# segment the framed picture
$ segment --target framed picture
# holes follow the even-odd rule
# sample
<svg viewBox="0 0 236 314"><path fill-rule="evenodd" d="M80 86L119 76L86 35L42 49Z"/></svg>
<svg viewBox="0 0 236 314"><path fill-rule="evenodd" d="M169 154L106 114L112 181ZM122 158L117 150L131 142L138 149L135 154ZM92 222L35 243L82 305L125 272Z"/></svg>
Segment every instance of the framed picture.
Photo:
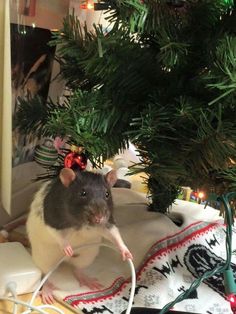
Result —
<svg viewBox="0 0 236 314"><path fill-rule="evenodd" d="M46 29L22 25L12 24L11 25L11 55L12 99L12 107L13 121L14 119L14 115L17 110L17 101L18 97L22 98L27 97L32 98L38 95L46 102L48 95L49 86L51 77L52 66L54 61L55 47L50 47L48 44L51 38L51 31ZM34 149L37 143L36 140L20 134L17 131L13 130L13 157L12 155L13 166L33 160Z"/></svg>

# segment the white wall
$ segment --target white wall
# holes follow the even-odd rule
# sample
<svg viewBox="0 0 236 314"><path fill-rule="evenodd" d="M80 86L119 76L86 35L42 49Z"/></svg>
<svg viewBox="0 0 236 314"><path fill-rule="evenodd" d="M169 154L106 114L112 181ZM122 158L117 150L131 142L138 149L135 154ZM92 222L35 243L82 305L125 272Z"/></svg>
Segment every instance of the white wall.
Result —
<svg viewBox="0 0 236 314"><path fill-rule="evenodd" d="M36 0L36 12L35 16L23 16L20 14L20 10L23 0L11 0L11 23L19 23L23 24L30 26L34 23L36 27L44 28L49 29L57 29L61 27L63 18L69 9L69 4L70 0Z"/></svg>
<svg viewBox="0 0 236 314"><path fill-rule="evenodd" d="M10 30L8 26L10 19L9 4L9 0L7 0L0 3L0 66L1 70L0 75L0 119L1 117L0 126L0 149L1 153L0 158L0 201L2 205L3 203L5 209L10 213L11 203L11 173L12 169L11 164L11 156L12 152L11 141L11 131L12 127L11 110L11 73L10 50Z"/></svg>

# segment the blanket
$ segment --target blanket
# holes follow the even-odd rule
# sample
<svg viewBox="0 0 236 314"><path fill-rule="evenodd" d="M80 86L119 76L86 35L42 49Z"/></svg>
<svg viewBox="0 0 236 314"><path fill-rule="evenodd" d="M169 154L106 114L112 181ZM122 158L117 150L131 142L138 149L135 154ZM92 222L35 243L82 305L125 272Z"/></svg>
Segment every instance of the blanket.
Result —
<svg viewBox="0 0 236 314"><path fill-rule="evenodd" d="M134 306L153 308L161 308L187 289L193 281L208 270L212 269L226 259L225 242L225 228L224 223L217 210L210 208L204 209L203 205L177 200L170 211L182 215L182 225L179 227L165 215L147 211L147 201L144 195L123 189L116 189L113 193L115 204L115 217L122 236L133 254L137 278L134 301ZM86 270L89 275L98 279L104 287L97 291L91 291L85 287L80 287L66 264L60 266L58 270L53 274L51 279L60 289L55 292L56 298L77 313L90 313L119 314L127 308L131 285L129 264L121 260L119 254L103 246L96 260ZM174 306L174 310L197 313L218 314L232 313L225 294L222 274L218 273L202 282L198 289L194 291L184 300ZM236 272L236 260L233 254L232 269Z"/></svg>

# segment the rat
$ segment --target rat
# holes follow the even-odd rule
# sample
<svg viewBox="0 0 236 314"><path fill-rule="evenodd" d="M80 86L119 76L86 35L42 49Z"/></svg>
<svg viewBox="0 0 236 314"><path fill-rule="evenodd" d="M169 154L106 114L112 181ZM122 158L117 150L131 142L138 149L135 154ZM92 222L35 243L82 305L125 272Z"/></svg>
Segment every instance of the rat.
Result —
<svg viewBox="0 0 236 314"><path fill-rule="evenodd" d="M111 188L117 181L116 171L112 170L104 176L104 175L87 171L75 171L70 168L63 168L60 172L58 177L44 183L36 194L31 204L30 211L27 220L26 227L31 247L31 252L34 262L41 270L45 274L65 255L69 257L67 261L72 264L75 276L81 286L84 285L92 289L98 289L102 287L96 278L91 278L84 273L83 269L91 264L99 252L99 245L88 247L79 251L78 254L74 254L73 248L86 244L93 243L101 243L103 238L107 239L116 245L120 252L123 260L133 259L132 255L121 237L119 230L115 223L113 215L113 202L111 192ZM48 280L41 289L41 298L44 303L53 303L53 291L57 288Z"/></svg>

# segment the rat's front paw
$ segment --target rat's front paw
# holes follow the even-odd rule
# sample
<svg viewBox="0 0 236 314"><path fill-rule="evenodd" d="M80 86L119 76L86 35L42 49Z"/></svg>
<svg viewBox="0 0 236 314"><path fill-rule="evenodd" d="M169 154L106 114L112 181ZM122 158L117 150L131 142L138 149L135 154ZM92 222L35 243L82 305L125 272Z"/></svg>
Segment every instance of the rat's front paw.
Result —
<svg viewBox="0 0 236 314"><path fill-rule="evenodd" d="M127 247L125 246L121 246L119 247L122 257L123 261L130 259L133 260L133 257L131 253Z"/></svg>
<svg viewBox="0 0 236 314"><path fill-rule="evenodd" d="M74 252L71 246L71 245L68 244L64 246L63 249L65 255L71 257L73 256Z"/></svg>
<svg viewBox="0 0 236 314"><path fill-rule="evenodd" d="M56 288L53 284L47 281L46 282L43 286L41 291L39 295L41 299L41 301L45 304L53 304L55 300L54 299L53 292Z"/></svg>

